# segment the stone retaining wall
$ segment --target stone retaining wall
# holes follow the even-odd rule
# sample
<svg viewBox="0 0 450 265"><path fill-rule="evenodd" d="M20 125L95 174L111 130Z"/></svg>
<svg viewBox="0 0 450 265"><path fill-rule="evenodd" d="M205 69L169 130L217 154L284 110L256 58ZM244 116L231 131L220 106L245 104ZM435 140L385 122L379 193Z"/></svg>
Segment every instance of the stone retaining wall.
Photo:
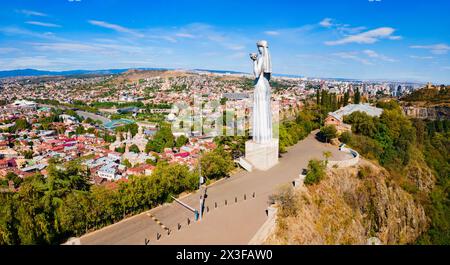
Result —
<svg viewBox="0 0 450 265"><path fill-rule="evenodd" d="M356 151L347 147L346 148L345 145L340 148L340 151L349 153L354 157L352 158L347 160L333 161L332 160L328 161L327 167L330 168L336 167L341 168L350 167L355 165L358 164L360 157L359 153Z"/></svg>
<svg viewBox="0 0 450 265"><path fill-rule="evenodd" d="M248 244L251 245L262 245L275 230L276 229L277 209L274 205L271 205L267 210L268 217L267 219L261 227L253 237Z"/></svg>

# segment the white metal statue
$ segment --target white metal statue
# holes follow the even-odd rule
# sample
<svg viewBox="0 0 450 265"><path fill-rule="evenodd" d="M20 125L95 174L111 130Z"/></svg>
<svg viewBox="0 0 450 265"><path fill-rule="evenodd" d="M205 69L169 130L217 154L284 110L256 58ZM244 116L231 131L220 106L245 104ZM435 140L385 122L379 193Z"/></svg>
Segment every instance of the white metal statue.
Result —
<svg viewBox="0 0 450 265"><path fill-rule="evenodd" d="M260 56L255 53L251 53L250 56L253 62L253 70L255 77L255 85L253 102L252 125L253 142L257 143L266 143L272 140L272 124L271 101L271 88L269 83L272 71L271 64L271 60L268 48L268 44L266 40L257 41L257 46Z"/></svg>

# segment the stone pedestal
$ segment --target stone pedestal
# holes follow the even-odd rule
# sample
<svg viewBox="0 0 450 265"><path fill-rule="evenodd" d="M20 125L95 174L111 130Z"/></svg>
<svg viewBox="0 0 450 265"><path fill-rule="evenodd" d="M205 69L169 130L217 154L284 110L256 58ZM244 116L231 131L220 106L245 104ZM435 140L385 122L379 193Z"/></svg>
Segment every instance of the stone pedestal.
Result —
<svg viewBox="0 0 450 265"><path fill-rule="evenodd" d="M250 140L245 143L245 160L252 164L253 167L259 170L267 170L272 167L278 163L278 146L279 142L278 139L272 139L270 142L261 144L254 142Z"/></svg>

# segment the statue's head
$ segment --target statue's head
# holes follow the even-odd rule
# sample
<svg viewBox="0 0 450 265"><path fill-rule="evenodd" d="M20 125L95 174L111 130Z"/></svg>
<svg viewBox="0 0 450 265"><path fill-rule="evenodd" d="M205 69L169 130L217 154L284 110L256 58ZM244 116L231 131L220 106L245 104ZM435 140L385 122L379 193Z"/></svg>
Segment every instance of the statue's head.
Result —
<svg viewBox="0 0 450 265"><path fill-rule="evenodd" d="M271 73L272 71L270 55L268 49L268 42L265 40L261 40L257 42L257 45L259 53L262 55L263 59L263 69L264 73Z"/></svg>
<svg viewBox="0 0 450 265"><path fill-rule="evenodd" d="M257 46L260 53L263 54L266 49L268 48L268 44L267 41L263 40L261 40L257 42Z"/></svg>

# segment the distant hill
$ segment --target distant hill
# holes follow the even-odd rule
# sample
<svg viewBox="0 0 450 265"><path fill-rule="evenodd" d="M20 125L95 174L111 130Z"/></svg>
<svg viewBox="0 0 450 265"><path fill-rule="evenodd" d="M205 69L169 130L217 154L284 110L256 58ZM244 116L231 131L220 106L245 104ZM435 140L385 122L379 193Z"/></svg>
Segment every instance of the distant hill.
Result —
<svg viewBox="0 0 450 265"><path fill-rule="evenodd" d="M38 76L64 76L73 75L96 74L111 74L132 73L140 71L154 71L175 70L168 68L128 68L124 69L115 69L93 70L80 70L58 71L52 71L32 69L24 69L10 70L0 71L0 78L13 77ZM192 71L203 71L213 73L219 73L242 74L247 74L240 72L235 71L219 70L195 69Z"/></svg>
<svg viewBox="0 0 450 265"><path fill-rule="evenodd" d="M223 70L219 70L203 69L193 69L194 71L203 72L215 73L222 74L249 74L247 73L235 71Z"/></svg>
<svg viewBox="0 0 450 265"><path fill-rule="evenodd" d="M35 76L62 76L73 75L94 74L119 74L128 70L129 69L117 69L95 70L81 70L59 71L50 71L31 69L17 69L19 70L14 70L0 71L0 78L11 77Z"/></svg>

